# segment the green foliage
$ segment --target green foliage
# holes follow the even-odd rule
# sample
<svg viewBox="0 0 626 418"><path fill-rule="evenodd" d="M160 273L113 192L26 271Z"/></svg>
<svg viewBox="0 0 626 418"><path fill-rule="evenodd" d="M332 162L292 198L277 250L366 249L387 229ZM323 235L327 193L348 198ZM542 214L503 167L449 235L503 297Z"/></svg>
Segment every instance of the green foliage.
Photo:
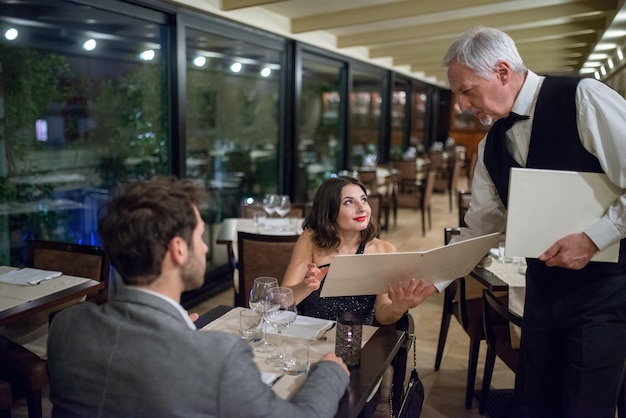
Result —
<svg viewBox="0 0 626 418"><path fill-rule="evenodd" d="M5 105L3 117L0 118L0 141L4 140L7 162L7 175L15 175L17 162L22 161L34 146L35 121L43 116L51 103L62 101L67 91L61 82L69 73L69 66L65 57L28 47L13 47L0 44L0 87Z"/></svg>

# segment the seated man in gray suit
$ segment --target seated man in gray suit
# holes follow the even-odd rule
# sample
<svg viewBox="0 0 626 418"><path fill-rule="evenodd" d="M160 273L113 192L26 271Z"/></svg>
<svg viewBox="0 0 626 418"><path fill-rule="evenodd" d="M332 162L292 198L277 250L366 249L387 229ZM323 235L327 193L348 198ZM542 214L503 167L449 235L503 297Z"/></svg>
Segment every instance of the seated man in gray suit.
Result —
<svg viewBox="0 0 626 418"><path fill-rule="evenodd" d="M314 366L303 385L289 401L281 399L262 381L248 344L236 336L218 332L199 332L179 302L182 291L199 288L203 282L208 248L203 239L204 225L197 207L202 197L199 190L181 180L160 178L121 186L103 209L104 213L99 222L99 230L105 251L126 284L105 306L86 303L61 311L55 318L49 334L48 355L53 416L148 417L333 417L349 382L349 372L341 359L330 353Z"/></svg>

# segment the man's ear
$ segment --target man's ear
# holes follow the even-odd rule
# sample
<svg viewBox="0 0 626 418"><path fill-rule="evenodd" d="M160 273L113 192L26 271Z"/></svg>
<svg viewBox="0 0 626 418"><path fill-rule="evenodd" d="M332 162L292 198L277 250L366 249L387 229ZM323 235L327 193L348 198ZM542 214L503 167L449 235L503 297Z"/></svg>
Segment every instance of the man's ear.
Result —
<svg viewBox="0 0 626 418"><path fill-rule="evenodd" d="M172 260L175 264L182 265L185 263L188 257L189 253L188 245L182 238L178 237L174 237L169 243L168 248L168 252Z"/></svg>
<svg viewBox="0 0 626 418"><path fill-rule="evenodd" d="M501 61L496 62L495 70L498 77L502 85L507 85L510 81L512 72L509 64L505 61Z"/></svg>

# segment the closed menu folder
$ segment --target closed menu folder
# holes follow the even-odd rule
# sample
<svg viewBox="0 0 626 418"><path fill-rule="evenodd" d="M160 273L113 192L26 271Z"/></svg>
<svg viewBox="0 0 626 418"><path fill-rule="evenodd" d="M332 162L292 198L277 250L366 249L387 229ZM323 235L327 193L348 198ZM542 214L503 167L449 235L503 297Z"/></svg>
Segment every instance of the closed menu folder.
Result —
<svg viewBox="0 0 626 418"><path fill-rule="evenodd" d="M379 254L339 255L334 256L321 291L321 297L368 295L387 293L388 289L388 283L402 280L405 284L412 278L423 279L428 283L437 283L455 279L468 275L471 271L486 254L502 240L502 235L498 233L493 233L422 252L404 252Z"/></svg>
<svg viewBox="0 0 626 418"><path fill-rule="evenodd" d="M604 173L599 173L513 168L511 172L508 202L506 244L506 257L516 256L536 258L544 252L560 239L570 234L582 232L600 219L611 205L625 192L613 184ZM619 242L594 255L591 261L617 262L619 255Z"/></svg>

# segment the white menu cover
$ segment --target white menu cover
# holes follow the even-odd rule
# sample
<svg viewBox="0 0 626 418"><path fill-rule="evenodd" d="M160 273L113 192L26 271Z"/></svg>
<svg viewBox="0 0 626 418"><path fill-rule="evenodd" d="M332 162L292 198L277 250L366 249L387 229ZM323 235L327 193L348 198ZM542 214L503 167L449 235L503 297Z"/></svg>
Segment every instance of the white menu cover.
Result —
<svg viewBox="0 0 626 418"><path fill-rule="evenodd" d="M625 192L612 183L604 173L588 173L568 171L529 169L513 168L511 171L509 193L505 252L507 257L515 256L537 258L557 241L569 234L581 232L593 224L603 216L610 205ZM619 242L596 254L591 261L617 262L619 255Z"/></svg>
<svg viewBox="0 0 626 418"><path fill-rule="evenodd" d="M471 271L488 252L502 240L502 235L498 233L493 233L440 247L423 252L406 252L375 254L338 255L333 257L321 293L322 297L367 295L382 294L388 291L387 286L389 282L396 282L400 280L405 283L412 278L423 279L428 283L437 283L455 279L468 275Z"/></svg>

